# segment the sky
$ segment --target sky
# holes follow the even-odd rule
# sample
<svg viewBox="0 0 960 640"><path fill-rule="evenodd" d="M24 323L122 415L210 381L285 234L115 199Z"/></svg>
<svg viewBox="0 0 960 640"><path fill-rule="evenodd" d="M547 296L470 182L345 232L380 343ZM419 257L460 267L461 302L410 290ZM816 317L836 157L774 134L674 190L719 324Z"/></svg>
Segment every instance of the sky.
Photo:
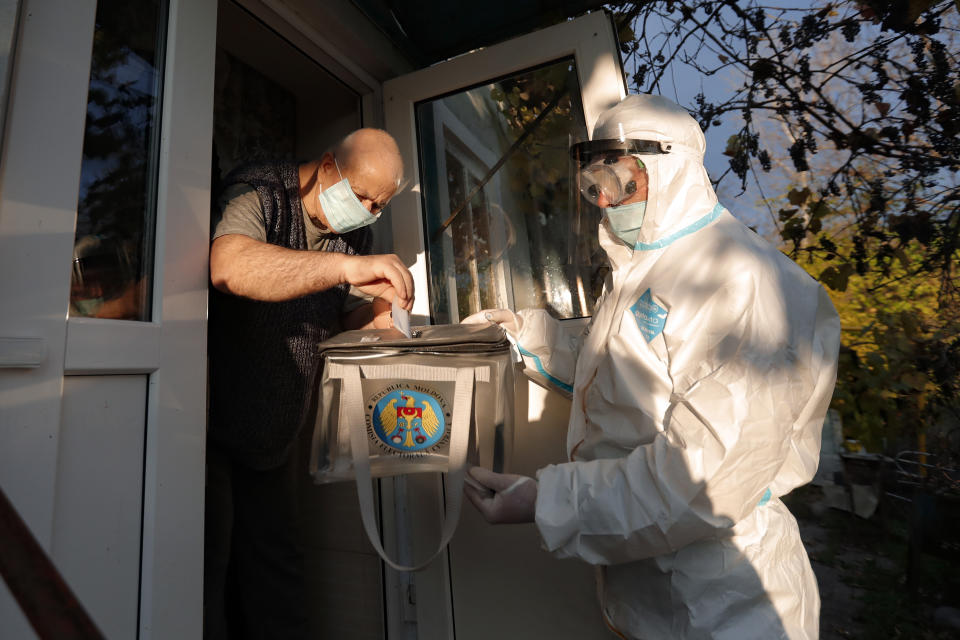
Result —
<svg viewBox="0 0 960 640"><path fill-rule="evenodd" d="M709 101L728 95L742 83L742 76L733 69L710 76L706 76L683 64L674 64L661 80L659 93L693 111L696 95L702 92ZM762 202L761 192L750 174L746 191L742 192L741 185L738 177L730 172L716 190L720 201L731 213L769 239L777 240L777 232L769 210ZM731 114L724 117L719 126L711 126L705 133L707 147L704 162L709 175L714 180L729 169L729 157L723 154L729 137L737 133L742 125L742 118ZM769 198L783 192L783 175L761 175L762 192ZM764 3L767 8L781 7L804 10L820 3L805 0L797 0L793 2L778 2L772 0ZM710 52L705 51L699 57L702 62L708 65L720 63L717 59L709 60ZM628 79L634 74L629 62L625 60L624 65ZM649 32L656 23L648 22L648 38L653 37Z"/></svg>

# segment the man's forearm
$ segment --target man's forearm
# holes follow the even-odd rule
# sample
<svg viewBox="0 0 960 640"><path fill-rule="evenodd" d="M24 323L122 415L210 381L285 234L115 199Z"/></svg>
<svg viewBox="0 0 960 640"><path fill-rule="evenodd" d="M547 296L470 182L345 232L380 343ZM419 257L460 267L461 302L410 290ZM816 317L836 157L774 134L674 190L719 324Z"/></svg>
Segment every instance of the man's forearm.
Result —
<svg viewBox="0 0 960 640"><path fill-rule="evenodd" d="M219 291L256 300L275 302L294 299L331 288L343 282L343 262L351 257L344 254L293 250L258 241L243 235L233 234L218 237L211 246L210 263L211 281Z"/></svg>

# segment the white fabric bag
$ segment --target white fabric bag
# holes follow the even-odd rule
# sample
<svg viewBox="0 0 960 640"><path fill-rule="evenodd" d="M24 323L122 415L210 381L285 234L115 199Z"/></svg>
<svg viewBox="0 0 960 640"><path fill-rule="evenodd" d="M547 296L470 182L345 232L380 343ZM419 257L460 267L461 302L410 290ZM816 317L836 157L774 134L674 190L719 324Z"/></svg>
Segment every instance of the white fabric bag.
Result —
<svg viewBox="0 0 960 640"><path fill-rule="evenodd" d="M509 343L499 326L439 325L414 328L414 338L404 338L396 329L349 331L321 344L318 409L311 450L310 471L316 483L356 480L363 524L373 546L388 565L403 571L423 569L449 544L459 518L464 478L468 462L502 470L506 467L513 442L514 369ZM371 482L372 478L422 472L446 472L446 510L439 548L430 557L409 567L400 565L387 556L379 540Z"/></svg>

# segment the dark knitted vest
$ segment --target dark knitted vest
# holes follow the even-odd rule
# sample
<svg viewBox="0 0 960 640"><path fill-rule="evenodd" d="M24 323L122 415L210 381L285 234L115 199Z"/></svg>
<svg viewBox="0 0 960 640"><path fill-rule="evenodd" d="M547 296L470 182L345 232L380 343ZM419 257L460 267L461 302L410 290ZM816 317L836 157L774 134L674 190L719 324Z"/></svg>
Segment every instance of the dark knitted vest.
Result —
<svg viewBox="0 0 960 640"><path fill-rule="evenodd" d="M340 316L349 287L344 284L322 292L285 302L261 302L221 293L211 286L208 340L210 393L208 436L212 443L230 452L236 460L252 468L265 469L277 466L285 460L305 420L312 414L313 382L319 362L317 344L340 331ZM282 160L276 163L237 169L225 179L223 187L243 182L255 188L262 204L267 242L290 249L306 250L306 237L299 193L298 166ZM334 238L325 251L349 254L366 254L370 251L371 235L368 226Z"/></svg>

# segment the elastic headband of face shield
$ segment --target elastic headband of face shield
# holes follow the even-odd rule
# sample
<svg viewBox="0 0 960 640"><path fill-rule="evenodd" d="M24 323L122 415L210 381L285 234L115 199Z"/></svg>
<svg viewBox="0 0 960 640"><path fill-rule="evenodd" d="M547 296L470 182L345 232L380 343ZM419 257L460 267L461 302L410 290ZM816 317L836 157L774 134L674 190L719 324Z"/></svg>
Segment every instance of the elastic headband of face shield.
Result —
<svg viewBox="0 0 960 640"><path fill-rule="evenodd" d="M580 142L571 146L571 157L578 163L581 168L592 163L595 158L621 155L637 155L670 153L673 147L672 143L652 140L630 139L618 139L614 138Z"/></svg>

